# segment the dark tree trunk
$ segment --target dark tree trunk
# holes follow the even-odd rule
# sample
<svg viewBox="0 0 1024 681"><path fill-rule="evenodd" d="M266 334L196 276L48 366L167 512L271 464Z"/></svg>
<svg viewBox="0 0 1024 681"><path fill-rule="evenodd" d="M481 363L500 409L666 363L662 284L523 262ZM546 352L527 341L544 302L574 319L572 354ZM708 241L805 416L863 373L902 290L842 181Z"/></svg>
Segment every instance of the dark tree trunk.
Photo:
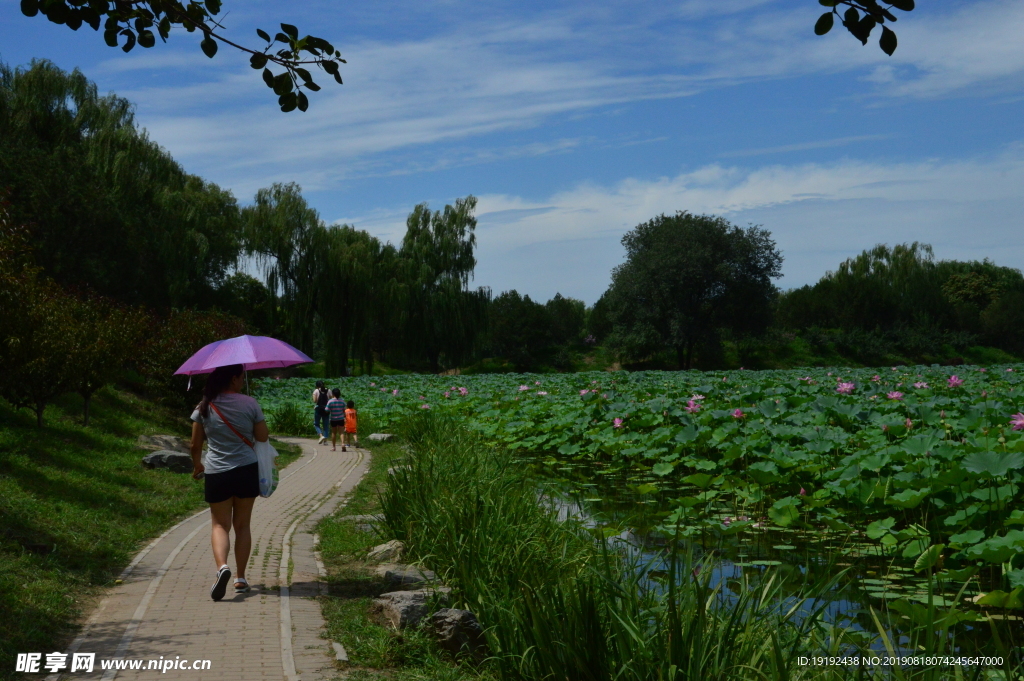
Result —
<svg viewBox="0 0 1024 681"><path fill-rule="evenodd" d="M34 410L36 414L37 420L37 427L42 429L44 424L43 419L43 414L46 406L46 402L40 402L42 401L36 403Z"/></svg>

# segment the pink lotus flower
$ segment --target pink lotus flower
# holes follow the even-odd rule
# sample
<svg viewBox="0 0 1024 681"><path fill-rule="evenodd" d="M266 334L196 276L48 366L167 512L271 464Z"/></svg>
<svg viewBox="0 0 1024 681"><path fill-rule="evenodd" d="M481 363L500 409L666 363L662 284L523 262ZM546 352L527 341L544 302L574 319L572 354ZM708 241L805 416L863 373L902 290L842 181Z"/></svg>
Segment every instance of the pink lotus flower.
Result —
<svg viewBox="0 0 1024 681"><path fill-rule="evenodd" d="M738 408L732 413L732 417L736 419L741 419L745 418L745 415L742 409Z"/></svg>
<svg viewBox="0 0 1024 681"><path fill-rule="evenodd" d="M468 389L464 387L461 387L457 390L459 390L460 395L465 396L468 394Z"/></svg>
<svg viewBox="0 0 1024 681"><path fill-rule="evenodd" d="M812 377L808 376L807 376L797 379L800 381L805 381L809 383L813 381Z"/></svg>
<svg viewBox="0 0 1024 681"><path fill-rule="evenodd" d="M927 382L915 382L912 386L916 389L926 389L929 387Z"/></svg>
<svg viewBox="0 0 1024 681"><path fill-rule="evenodd" d="M395 389L392 391L392 395L396 396L399 394L399 390L397 389Z"/></svg>
<svg viewBox="0 0 1024 681"><path fill-rule="evenodd" d="M420 408L423 409L430 409L430 405L425 403L423 404L422 404Z"/></svg>
<svg viewBox="0 0 1024 681"><path fill-rule="evenodd" d="M912 420L908 417L907 419L906 417L905 425L907 429L911 429L913 426Z"/></svg>
<svg viewBox="0 0 1024 681"><path fill-rule="evenodd" d="M983 373L988 371L987 370L986 368L980 368L978 371Z"/></svg>
<svg viewBox="0 0 1024 681"><path fill-rule="evenodd" d="M840 382L837 387L836 390L837 393L848 395L852 393L855 388L855 384L852 382Z"/></svg>
<svg viewBox="0 0 1024 681"><path fill-rule="evenodd" d="M956 375L951 375L947 382L949 387L959 387L963 385L963 380Z"/></svg>
<svg viewBox="0 0 1024 681"><path fill-rule="evenodd" d="M902 400L904 393L897 391L889 391L886 396L888 399L897 400Z"/></svg>
<svg viewBox="0 0 1024 681"><path fill-rule="evenodd" d="M705 399L704 395L697 394L693 394L690 399L692 401L697 401Z"/></svg>
<svg viewBox="0 0 1024 681"><path fill-rule="evenodd" d="M589 390L585 389L583 389L578 393L582 396L588 394Z"/></svg>
<svg viewBox="0 0 1024 681"><path fill-rule="evenodd" d="M425 401L426 399L426 397L422 395L421 395L417 397L419 398L418 399L422 400L420 401Z"/></svg>
<svg viewBox="0 0 1024 681"><path fill-rule="evenodd" d="M616 428L621 428L623 424L623 419L618 417L616 417L613 421L613 427Z"/></svg>
<svg viewBox="0 0 1024 681"><path fill-rule="evenodd" d="M525 385L520 385L519 387L519 391L521 392L526 391L530 389L529 386Z"/></svg>
<svg viewBox="0 0 1024 681"><path fill-rule="evenodd" d="M1007 367L1006 372L1013 372L1013 369L1012 368L1008 368Z"/></svg>
<svg viewBox="0 0 1024 681"><path fill-rule="evenodd" d="M375 387L376 386L375 382L371 382L369 385L372 387Z"/></svg>
<svg viewBox="0 0 1024 681"><path fill-rule="evenodd" d="M696 413L701 409L701 405L694 400L690 400L684 408L685 411L689 413Z"/></svg>
<svg viewBox="0 0 1024 681"><path fill-rule="evenodd" d="M599 392L598 391L597 389L592 389L590 392L595 394Z"/></svg>
<svg viewBox="0 0 1024 681"><path fill-rule="evenodd" d="M805 488L801 487L799 491L799 496L806 496L806 492Z"/></svg>
<svg viewBox="0 0 1024 681"><path fill-rule="evenodd" d="M1010 422L1011 426L1014 431L1024 430L1024 413L1019 412L1012 416Z"/></svg>
<svg viewBox="0 0 1024 681"><path fill-rule="evenodd" d="M539 385L542 383L539 381L535 381L535 385Z"/></svg>
<svg viewBox="0 0 1024 681"><path fill-rule="evenodd" d="M449 398L450 396L450 392L447 391L443 393L445 398Z"/></svg>
<svg viewBox="0 0 1024 681"><path fill-rule="evenodd" d="M383 394L383 392L387 392L387 389L382 387L381 389L380 387L380 390Z"/></svg>
<svg viewBox="0 0 1024 681"><path fill-rule="evenodd" d="M828 376L832 376L833 374L833 372L828 372L827 374Z"/></svg>
<svg viewBox="0 0 1024 681"><path fill-rule="evenodd" d="M727 381L727 377L723 376L722 381L725 382Z"/></svg>
<svg viewBox="0 0 1024 681"><path fill-rule="evenodd" d="M879 382L882 380L880 376L877 374L871 378L872 383L873 382Z"/></svg>
<svg viewBox="0 0 1024 681"><path fill-rule="evenodd" d="M536 394L541 396L548 395L548 392L544 391L538 391Z"/></svg>

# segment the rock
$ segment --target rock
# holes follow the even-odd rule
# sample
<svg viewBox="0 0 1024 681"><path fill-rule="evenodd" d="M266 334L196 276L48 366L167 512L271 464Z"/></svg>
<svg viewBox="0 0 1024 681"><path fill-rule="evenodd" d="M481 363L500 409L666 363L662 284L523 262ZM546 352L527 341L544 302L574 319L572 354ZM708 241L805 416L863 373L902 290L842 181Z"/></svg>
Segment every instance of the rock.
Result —
<svg viewBox="0 0 1024 681"><path fill-rule="evenodd" d="M189 453L190 449L190 443L184 439L176 436L163 434L150 436L142 435L137 440L139 447L155 450L165 450Z"/></svg>
<svg viewBox="0 0 1024 681"><path fill-rule="evenodd" d="M338 521L363 522L369 522L374 523L383 521L383 514L362 514L360 515L351 515L338 517Z"/></svg>
<svg viewBox="0 0 1024 681"><path fill-rule="evenodd" d="M193 470L193 463L190 455L179 451L165 450L158 450L148 455L142 459L142 465L150 469L159 468L165 468L176 473L191 473Z"/></svg>
<svg viewBox="0 0 1024 681"><path fill-rule="evenodd" d="M427 613L431 601L435 596L439 602L446 602L450 590L446 588L390 592L384 593L370 604L369 616L373 621L400 629L417 625Z"/></svg>
<svg viewBox="0 0 1024 681"><path fill-rule="evenodd" d="M368 552L367 560L378 563L393 563L401 559L401 556L404 550L404 544L398 540L392 540L375 547Z"/></svg>
<svg viewBox="0 0 1024 681"><path fill-rule="evenodd" d="M429 570L423 570L414 566L399 564L383 564L374 569L377 576L381 577L391 586L405 586L437 581L436 574Z"/></svg>
<svg viewBox="0 0 1024 681"><path fill-rule="evenodd" d="M486 655L487 647L481 626L473 613L466 610L444 608L432 614L427 621L426 626L436 639L441 647L454 655L467 654L479 659Z"/></svg>
<svg viewBox="0 0 1024 681"><path fill-rule="evenodd" d="M368 436L369 441L386 441L394 437L392 434L374 433Z"/></svg>

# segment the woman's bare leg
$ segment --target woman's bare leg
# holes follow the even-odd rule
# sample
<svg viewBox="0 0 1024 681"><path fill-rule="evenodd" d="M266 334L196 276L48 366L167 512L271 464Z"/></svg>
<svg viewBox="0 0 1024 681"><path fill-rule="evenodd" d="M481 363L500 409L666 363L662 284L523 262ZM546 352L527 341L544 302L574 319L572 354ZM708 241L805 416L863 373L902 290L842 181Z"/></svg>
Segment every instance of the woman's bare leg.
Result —
<svg viewBox="0 0 1024 681"><path fill-rule="evenodd" d="M210 504L212 529L211 534L211 541L213 553L217 569L227 564L227 558L230 548L230 539L229 534L232 524L232 498L224 501Z"/></svg>
<svg viewBox="0 0 1024 681"><path fill-rule="evenodd" d="M233 497L233 510L232 523L235 533L235 554L237 571L235 576L244 578L247 564L251 552L252 542L250 524L255 498L242 498Z"/></svg>

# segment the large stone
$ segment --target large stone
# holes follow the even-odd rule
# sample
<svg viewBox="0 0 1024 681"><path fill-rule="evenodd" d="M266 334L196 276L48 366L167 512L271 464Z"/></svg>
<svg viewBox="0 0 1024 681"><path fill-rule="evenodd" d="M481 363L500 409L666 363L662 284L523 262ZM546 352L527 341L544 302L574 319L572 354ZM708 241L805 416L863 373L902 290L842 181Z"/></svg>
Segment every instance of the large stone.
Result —
<svg viewBox="0 0 1024 681"><path fill-rule="evenodd" d="M189 453L190 449L190 443L184 439L173 435L161 434L149 436L141 435L138 439L138 446L146 449L159 450L165 450Z"/></svg>
<svg viewBox="0 0 1024 681"><path fill-rule="evenodd" d="M398 540L392 540L383 544L377 546L370 550L367 557L369 561L379 563L394 563L401 560L404 549L404 544Z"/></svg>
<svg viewBox="0 0 1024 681"><path fill-rule="evenodd" d="M450 589L444 587L436 589L426 589L407 591L400 591L383 593L370 604L369 617L378 624L389 625L397 629L401 629L418 624L427 613L432 602L441 603L446 603Z"/></svg>
<svg viewBox="0 0 1024 681"><path fill-rule="evenodd" d="M190 455L179 451L165 450L158 450L146 456L142 460L142 465L150 469L159 468L164 468L176 473L191 473L193 470L193 463Z"/></svg>
<svg viewBox="0 0 1024 681"><path fill-rule="evenodd" d="M437 580L436 574L429 570L421 569L415 566L399 564L384 564L379 566L375 570L376 574L381 577L391 586L406 586L436 582Z"/></svg>
<svg viewBox="0 0 1024 681"><path fill-rule="evenodd" d="M368 436L369 441L386 441L395 437L391 434L377 433L373 433Z"/></svg>
<svg viewBox="0 0 1024 681"><path fill-rule="evenodd" d="M466 610L444 608L432 614L426 623L426 627L434 636L442 648L455 655L468 654L479 660L486 655L487 647L482 628L479 622L473 613Z"/></svg>

